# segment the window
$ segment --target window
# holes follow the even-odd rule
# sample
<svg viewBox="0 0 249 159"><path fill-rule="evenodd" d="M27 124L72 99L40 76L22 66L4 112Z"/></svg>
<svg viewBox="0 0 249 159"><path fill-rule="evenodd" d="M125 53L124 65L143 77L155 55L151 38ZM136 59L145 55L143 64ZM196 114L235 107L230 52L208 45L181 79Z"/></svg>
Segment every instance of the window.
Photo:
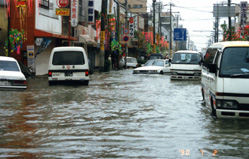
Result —
<svg viewBox="0 0 249 159"><path fill-rule="evenodd" d="M84 61L83 53L79 51L63 51L61 52L55 52L53 58L52 64L55 65L81 65L85 64L85 59Z"/></svg>
<svg viewBox="0 0 249 159"><path fill-rule="evenodd" d="M215 49L209 48L206 53L204 59L203 66L207 67L209 63L210 64L213 63L214 58L217 51L217 49Z"/></svg>
<svg viewBox="0 0 249 159"><path fill-rule="evenodd" d="M144 5L135 4L134 3L133 8L142 8L143 6Z"/></svg>
<svg viewBox="0 0 249 159"><path fill-rule="evenodd" d="M238 75L240 75L240 77L249 77L249 48L247 47L235 47L233 48L226 48L223 53L221 61L220 70L220 76L227 77Z"/></svg>
<svg viewBox="0 0 249 159"><path fill-rule="evenodd" d="M0 61L0 71L20 71L18 67L16 62L14 61Z"/></svg>
<svg viewBox="0 0 249 159"><path fill-rule="evenodd" d="M175 53L172 59L172 64L199 64L199 63L201 59L199 54L195 53Z"/></svg>

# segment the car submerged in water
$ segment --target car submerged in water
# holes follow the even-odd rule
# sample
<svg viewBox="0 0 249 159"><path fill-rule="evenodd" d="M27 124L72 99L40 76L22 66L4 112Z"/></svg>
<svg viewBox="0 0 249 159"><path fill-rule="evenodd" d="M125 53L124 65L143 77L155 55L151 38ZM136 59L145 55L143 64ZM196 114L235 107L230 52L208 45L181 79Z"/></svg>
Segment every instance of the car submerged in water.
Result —
<svg viewBox="0 0 249 159"><path fill-rule="evenodd" d="M150 60L145 63L143 67L140 67L133 70L133 74L161 74L170 73L170 63L168 59L153 59L155 60Z"/></svg>
<svg viewBox="0 0 249 159"><path fill-rule="evenodd" d="M16 59L15 59L11 57L0 56L0 89L26 89L27 87L27 83L26 78L23 73L22 73L19 65Z"/></svg>

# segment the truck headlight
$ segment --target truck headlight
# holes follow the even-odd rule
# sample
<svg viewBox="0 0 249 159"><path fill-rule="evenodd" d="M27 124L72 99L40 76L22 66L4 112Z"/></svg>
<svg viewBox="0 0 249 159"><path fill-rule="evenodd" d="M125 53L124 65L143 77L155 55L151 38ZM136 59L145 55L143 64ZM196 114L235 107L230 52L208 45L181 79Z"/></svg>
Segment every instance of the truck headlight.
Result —
<svg viewBox="0 0 249 159"><path fill-rule="evenodd" d="M232 109L238 109L238 102L237 101L229 100L216 100L216 104L217 108Z"/></svg>

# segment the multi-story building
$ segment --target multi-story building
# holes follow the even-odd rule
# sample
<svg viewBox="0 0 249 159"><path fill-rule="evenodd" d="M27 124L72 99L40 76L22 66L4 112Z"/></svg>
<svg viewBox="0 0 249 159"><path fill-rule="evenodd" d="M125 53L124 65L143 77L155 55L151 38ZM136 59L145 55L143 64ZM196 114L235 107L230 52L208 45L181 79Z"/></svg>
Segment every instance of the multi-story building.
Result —
<svg viewBox="0 0 249 159"><path fill-rule="evenodd" d="M129 11L132 12L145 13L147 10L147 0L127 0L128 6ZM119 0L120 2L120 3L124 4L126 0Z"/></svg>

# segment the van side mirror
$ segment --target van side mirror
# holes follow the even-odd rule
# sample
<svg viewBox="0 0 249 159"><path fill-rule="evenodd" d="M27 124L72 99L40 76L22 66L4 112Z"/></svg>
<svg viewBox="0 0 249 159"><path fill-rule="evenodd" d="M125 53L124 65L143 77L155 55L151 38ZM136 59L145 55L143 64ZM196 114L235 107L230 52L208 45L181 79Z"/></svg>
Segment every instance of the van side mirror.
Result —
<svg viewBox="0 0 249 159"><path fill-rule="evenodd" d="M216 75L217 71L217 65L215 64L208 64L208 68L210 73L215 73Z"/></svg>
<svg viewBox="0 0 249 159"><path fill-rule="evenodd" d="M173 60L169 59L169 63L170 62Z"/></svg>
<svg viewBox="0 0 249 159"><path fill-rule="evenodd" d="M203 62L202 58L199 62L199 65L202 66Z"/></svg>

